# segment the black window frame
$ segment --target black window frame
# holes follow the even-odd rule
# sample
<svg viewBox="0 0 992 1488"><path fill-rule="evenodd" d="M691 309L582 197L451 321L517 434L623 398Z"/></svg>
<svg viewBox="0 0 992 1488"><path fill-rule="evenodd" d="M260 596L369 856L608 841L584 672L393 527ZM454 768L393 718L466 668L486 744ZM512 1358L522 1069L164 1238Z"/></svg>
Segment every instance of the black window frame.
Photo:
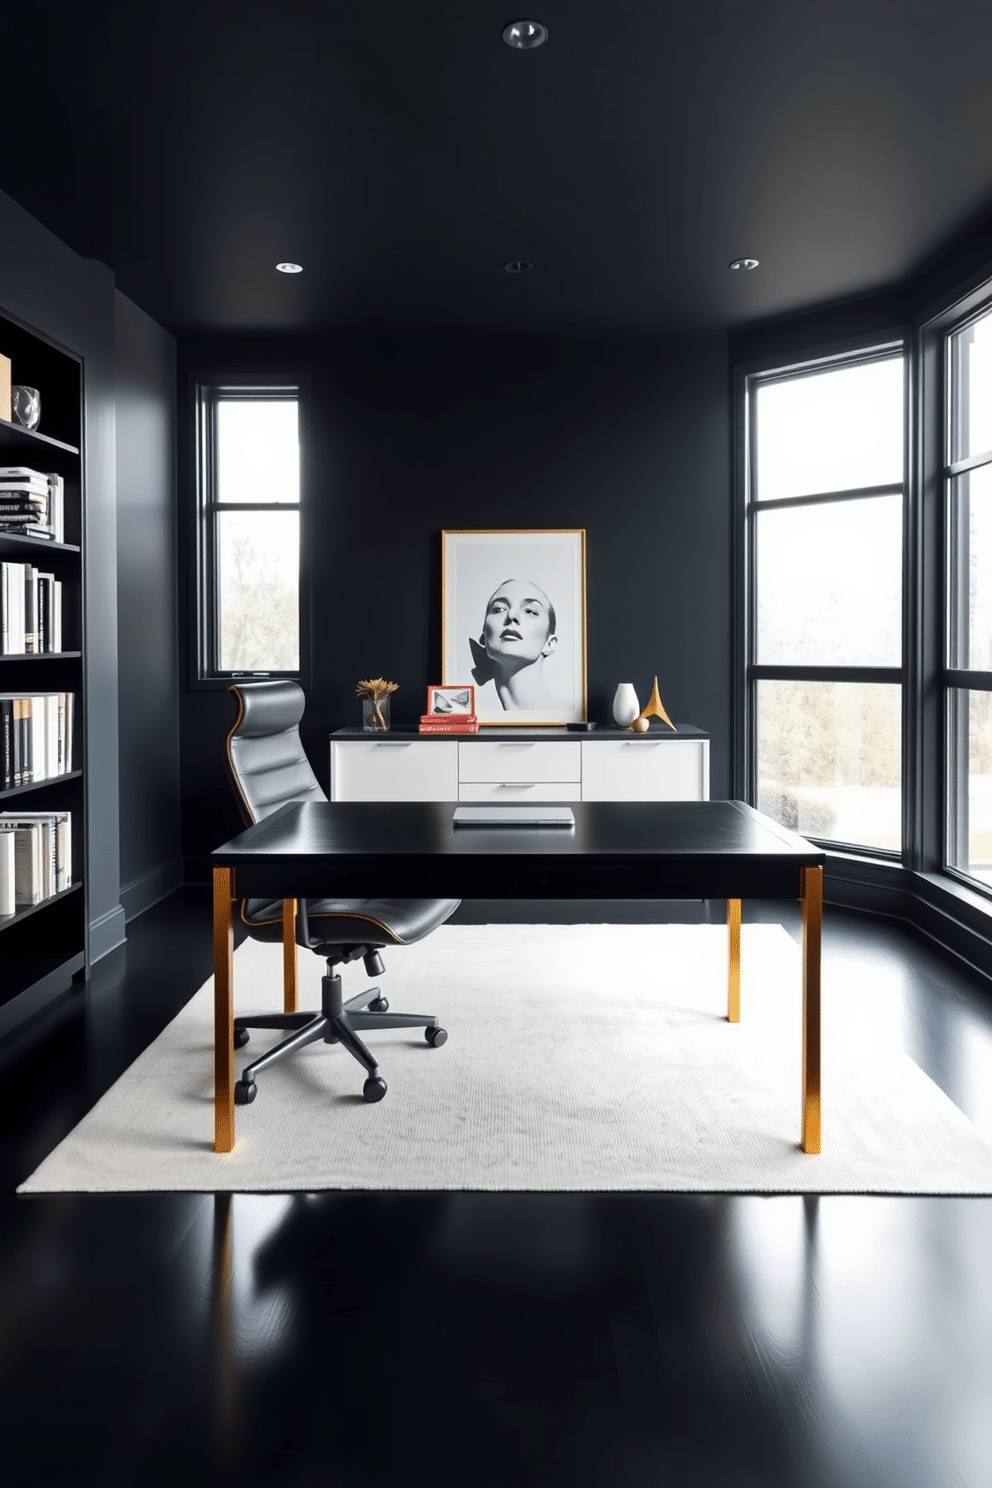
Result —
<svg viewBox="0 0 992 1488"><path fill-rule="evenodd" d="M282 376L248 381L229 378L198 382L195 387L195 524L194 641L191 658L191 683L194 687L225 688L238 679L289 678L306 688L310 685L311 665L309 579L306 555L309 550L305 423L305 392L300 379ZM298 510L300 527L299 596L299 665L297 669L258 671L223 669L219 666L219 587L217 565L217 520L220 513L239 510L274 511ZM217 501L216 409L224 401L296 401L298 411L300 444L300 479L299 502L247 503Z"/></svg>
<svg viewBox="0 0 992 1488"><path fill-rule="evenodd" d="M757 684L764 680L883 683L900 685L901 759L901 849L888 850L831 838L810 838L831 853L895 865L908 864L915 855L915 828L911 800L916 765L911 714L917 689L912 685L917 626L913 603L916 507L914 471L915 387L914 362L909 332L901 329L840 348L811 350L800 358L771 358L735 368L735 538L738 548L735 566L735 734L736 740L734 786L737 795L757 805ZM761 510L835 502L896 493L902 494L902 588L901 659L898 667L764 665L756 660L757 604L755 522ZM755 394L760 386L826 371L901 357L904 375L903 480L897 483L762 501L753 499L756 483L756 451Z"/></svg>
<svg viewBox="0 0 992 1488"><path fill-rule="evenodd" d="M927 328L931 336L939 337L939 379L935 379L941 431L940 469L941 515L941 661L940 682L943 755L942 790L941 872L974 893L992 901L992 885L975 877L954 863L960 841L968 835L967 792L958 787L968 776L967 731L960 725L967 707L967 692L992 692L992 671L952 666L953 634L960 622L960 613L955 621L952 611L967 603L967 585L960 580L961 536L957 529L957 504L954 498L955 480L962 474L992 466L992 450L954 460L954 426L958 412L953 406L952 339L977 321L992 316L992 286L986 283L938 317Z"/></svg>

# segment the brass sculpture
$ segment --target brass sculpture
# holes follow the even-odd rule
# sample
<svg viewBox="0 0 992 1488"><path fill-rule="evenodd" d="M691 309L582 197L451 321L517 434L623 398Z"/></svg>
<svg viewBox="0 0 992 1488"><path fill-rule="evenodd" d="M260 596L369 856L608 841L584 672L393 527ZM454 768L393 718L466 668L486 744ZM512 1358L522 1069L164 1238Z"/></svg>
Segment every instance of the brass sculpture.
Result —
<svg viewBox="0 0 992 1488"><path fill-rule="evenodd" d="M660 695L657 676L654 676L652 691L648 702L640 715L630 726L633 731L642 732L648 728L650 718L656 717L663 721L671 730L676 731L676 727L672 722L663 705Z"/></svg>

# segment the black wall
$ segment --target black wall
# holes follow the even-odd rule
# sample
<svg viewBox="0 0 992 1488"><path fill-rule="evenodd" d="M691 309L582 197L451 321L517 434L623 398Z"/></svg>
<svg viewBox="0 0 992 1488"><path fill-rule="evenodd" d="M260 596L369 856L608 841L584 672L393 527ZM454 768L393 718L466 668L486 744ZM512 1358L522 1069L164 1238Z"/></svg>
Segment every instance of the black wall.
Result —
<svg viewBox="0 0 992 1488"><path fill-rule="evenodd" d="M176 355L174 338L118 291L115 296L118 573L118 637L121 899L129 918L182 883L179 823L178 622L175 489Z"/></svg>
<svg viewBox="0 0 992 1488"><path fill-rule="evenodd" d="M443 528L584 527L587 531L589 717L606 721L617 682L631 680L645 702L655 672L669 713L712 732L712 795L729 795L731 707L731 514L726 343L721 336L643 341L427 339L285 342L192 341L181 345L181 426L190 427L195 381L269 375L301 379L304 389L305 498L309 504L313 664L303 734L314 768L326 787L328 732L359 719L354 686L359 677L386 674L401 685L393 700L395 721L414 723L424 707L426 685L440 680L440 533ZM191 873L202 872L202 857L240 825L222 766L223 739L234 713L227 692L190 687L189 654L182 708L182 843ZM193 459L185 447L180 478L187 618L192 567Z"/></svg>

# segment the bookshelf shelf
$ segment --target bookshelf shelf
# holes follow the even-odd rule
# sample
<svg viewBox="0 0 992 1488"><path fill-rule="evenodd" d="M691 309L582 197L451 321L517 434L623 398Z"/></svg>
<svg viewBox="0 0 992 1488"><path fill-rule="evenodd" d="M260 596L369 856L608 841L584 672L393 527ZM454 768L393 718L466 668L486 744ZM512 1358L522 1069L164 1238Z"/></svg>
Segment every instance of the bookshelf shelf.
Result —
<svg viewBox="0 0 992 1488"><path fill-rule="evenodd" d="M17 923L21 922L40 911L47 909L71 895L80 892L83 886L81 882L75 882L65 889L34 904L20 906L13 915L0 915L0 933Z"/></svg>
<svg viewBox="0 0 992 1488"><path fill-rule="evenodd" d="M83 773L80 769L56 775L36 782L29 782L28 784L0 789L0 809L4 809L2 804L14 798L19 798L28 793L33 792L60 785L72 780L82 779Z"/></svg>
<svg viewBox="0 0 992 1488"><path fill-rule="evenodd" d="M0 659L3 663L30 662L40 662L79 659L83 656L81 651L60 651L58 652L41 652L4 654L0 655Z"/></svg>
<svg viewBox="0 0 992 1488"><path fill-rule="evenodd" d="M46 552L80 554L81 550L79 546L74 544L59 543L48 539L38 538L0 532L0 547L12 546L22 550L28 547L33 553ZM3 448L2 436L0 436L0 452Z"/></svg>
<svg viewBox="0 0 992 1488"><path fill-rule="evenodd" d="M0 416L0 467L61 477L65 542L0 530L0 556L7 567L3 576L5 597L16 574L54 579L60 599L61 629L48 632L61 640L64 650L0 654L0 693L7 699L73 693L73 770L0 790L0 811L30 820L40 813L72 815L70 886L33 904L18 903L13 914L0 916L0 1036L42 1003L68 989L74 976L89 974L89 891L87 881L86 636L83 570L84 484L82 451L83 376L80 359L0 311L0 352L11 358L14 381L40 388L42 404L42 429L33 431ZM34 732L29 718L29 746L52 763L53 732ZM40 607L28 611L37 618L23 629L42 629ZM10 617L11 632L16 635L22 624ZM52 612L44 610L46 632Z"/></svg>
<svg viewBox="0 0 992 1488"><path fill-rule="evenodd" d="M28 429L22 425L0 418L0 432L5 436L4 443L8 449L12 443L24 443L29 448L47 447L51 449L60 450L76 456L80 454L79 448L37 431Z"/></svg>

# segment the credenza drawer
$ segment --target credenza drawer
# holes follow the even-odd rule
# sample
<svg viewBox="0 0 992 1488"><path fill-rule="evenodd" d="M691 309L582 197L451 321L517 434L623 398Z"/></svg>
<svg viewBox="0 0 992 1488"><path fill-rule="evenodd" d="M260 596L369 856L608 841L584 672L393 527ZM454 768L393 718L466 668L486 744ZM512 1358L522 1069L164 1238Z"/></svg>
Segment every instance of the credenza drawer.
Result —
<svg viewBox="0 0 992 1488"><path fill-rule="evenodd" d="M459 779L461 783L512 782L571 782L577 787L571 799L578 798L578 783L581 779L582 759L580 741L533 741L519 740L487 741L459 744ZM549 800L567 798L548 796Z"/></svg>
<svg viewBox="0 0 992 1488"><path fill-rule="evenodd" d="M459 787L459 801L464 802L499 802L505 804L517 804L530 801L543 803L552 802L574 802L580 800L580 787L578 782L510 782L461 783Z"/></svg>
<svg viewBox="0 0 992 1488"><path fill-rule="evenodd" d="M454 801L458 799L458 740L355 740L339 741L331 739L331 800L351 801Z"/></svg>
<svg viewBox="0 0 992 1488"><path fill-rule="evenodd" d="M628 801L704 800L709 798L708 740L631 739L582 741L582 799L586 801Z"/></svg>

